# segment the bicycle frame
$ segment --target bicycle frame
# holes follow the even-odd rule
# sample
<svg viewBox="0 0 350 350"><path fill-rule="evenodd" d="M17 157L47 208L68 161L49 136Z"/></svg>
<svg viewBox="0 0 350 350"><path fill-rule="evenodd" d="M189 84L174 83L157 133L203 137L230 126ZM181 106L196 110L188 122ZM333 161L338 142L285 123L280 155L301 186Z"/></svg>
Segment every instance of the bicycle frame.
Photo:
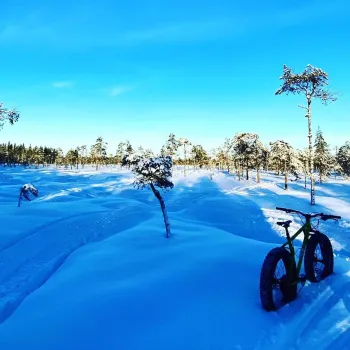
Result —
<svg viewBox="0 0 350 350"><path fill-rule="evenodd" d="M300 274L302 263L304 256L307 243L311 232L316 232L312 229L311 222L311 218L306 218L306 221L304 225L293 234L293 236L290 236L289 232L287 227L285 227L287 239L287 240L288 241L281 246L286 248L287 244L295 262L295 250L292 242L303 232L304 233L304 237L301 250L298 261L296 269L296 281L293 283L297 283L301 280L300 278Z"/></svg>

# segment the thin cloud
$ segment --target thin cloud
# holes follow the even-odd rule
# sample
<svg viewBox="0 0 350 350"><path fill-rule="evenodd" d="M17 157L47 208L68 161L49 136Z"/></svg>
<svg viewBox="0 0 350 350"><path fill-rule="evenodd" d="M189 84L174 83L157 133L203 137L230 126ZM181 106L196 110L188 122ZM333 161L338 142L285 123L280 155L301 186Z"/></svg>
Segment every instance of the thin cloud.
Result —
<svg viewBox="0 0 350 350"><path fill-rule="evenodd" d="M111 88L109 92L110 96L117 96L121 94L132 90L132 88L128 86L116 86L112 88Z"/></svg>
<svg viewBox="0 0 350 350"><path fill-rule="evenodd" d="M74 11L52 22L47 20L44 11L32 19L29 15L25 18L9 24L0 29L0 44L28 46L47 46L59 50L66 49L74 51L82 48L123 46L145 44L145 45L190 43L210 41L222 38L233 37L239 37L247 32L260 31L269 31L313 22L317 25L322 21L336 18L340 21L350 14L345 6L348 0L335 0L331 2L324 0L309 0L287 10L278 7L273 7L262 14L257 12L244 10L225 13L211 18L194 18L190 20L177 19L172 22L167 21L161 22L151 22L145 21L136 27L126 29L117 21L113 22L110 17L115 12L104 9L100 16L92 16L88 11L85 15L84 20L78 27L72 19L76 17ZM100 18L105 20L100 24Z"/></svg>
<svg viewBox="0 0 350 350"><path fill-rule="evenodd" d="M71 87L73 86L73 82L69 81L60 81L52 83L52 86L56 88L64 88Z"/></svg>

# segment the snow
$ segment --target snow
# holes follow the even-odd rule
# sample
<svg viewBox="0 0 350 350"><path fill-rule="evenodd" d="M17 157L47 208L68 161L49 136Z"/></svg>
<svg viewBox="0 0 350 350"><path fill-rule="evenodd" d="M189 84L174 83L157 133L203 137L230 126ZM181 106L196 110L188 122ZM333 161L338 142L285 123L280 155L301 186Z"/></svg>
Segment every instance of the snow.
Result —
<svg viewBox="0 0 350 350"><path fill-rule="evenodd" d="M284 178L262 172L262 183L237 179L224 172L212 171L189 171L185 178L181 169L174 169L172 181L175 188L163 194L172 230L172 238L164 238L165 229L159 203L150 190L133 188L134 175L130 172L111 167L96 170L87 167L83 170L27 169L18 168L0 168L0 217L2 228L0 235L0 349L13 350L70 349L171 349L311 349L349 349L350 336L350 182L339 179L316 185L316 205L312 210L343 216L340 222L321 222L318 228L331 238L335 254L335 273L320 283L305 285L295 301L274 312L266 312L261 308L259 296L259 278L261 266L266 254L283 241L283 230L275 223L280 219L293 219L292 230L298 228L299 218L276 210L276 205L310 212L309 189L304 189L304 181L289 182L289 191L283 190ZM17 207L19 188L26 183L32 183L39 191L39 197Z"/></svg>

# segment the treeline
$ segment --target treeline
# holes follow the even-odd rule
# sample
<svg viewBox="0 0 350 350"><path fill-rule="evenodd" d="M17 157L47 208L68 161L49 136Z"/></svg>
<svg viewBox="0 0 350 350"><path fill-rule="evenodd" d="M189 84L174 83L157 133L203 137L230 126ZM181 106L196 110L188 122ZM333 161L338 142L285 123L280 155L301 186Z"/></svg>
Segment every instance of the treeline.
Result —
<svg viewBox="0 0 350 350"><path fill-rule="evenodd" d="M277 140L264 146L257 134L249 133L238 133L232 138L226 138L221 146L215 149L208 151L201 145L192 144L187 138L176 138L174 134L170 134L168 139L160 150L159 155L165 156L170 155L175 165L184 165L184 170L186 175L186 166L213 168L213 167L236 174L240 178L249 179L251 170L255 170L258 183L260 179L260 171L274 170L277 174L284 175L286 187L288 183L288 177L291 173L297 178L306 178L310 173L309 149L297 150L283 140ZM63 166L67 168L83 168L86 164L93 165L97 168L104 165L120 165L125 154L137 154L147 157L155 156L152 151L141 146L135 148L129 141L121 142L117 145L115 154L107 154L107 144L100 136L91 147L84 145L69 150L64 154L61 148L42 147L33 147L8 143L0 145L0 164L7 166L25 165L30 166L46 166L50 165ZM332 155L320 129L316 133L314 148L314 169L318 174L318 179L321 183L332 173L350 176L350 143L346 142L338 151L336 155Z"/></svg>

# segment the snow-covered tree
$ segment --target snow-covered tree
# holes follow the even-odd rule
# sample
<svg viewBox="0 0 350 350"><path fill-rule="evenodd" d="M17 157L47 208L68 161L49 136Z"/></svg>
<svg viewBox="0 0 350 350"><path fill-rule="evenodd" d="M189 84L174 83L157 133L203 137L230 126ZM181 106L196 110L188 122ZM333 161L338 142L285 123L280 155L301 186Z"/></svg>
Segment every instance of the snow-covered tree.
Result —
<svg viewBox="0 0 350 350"><path fill-rule="evenodd" d="M162 157L155 157L149 158L133 154L127 154L123 157L122 166L130 166L135 176L134 186L141 189L149 186L158 200L160 204L164 220L166 232L166 237L169 238L171 234L170 225L167 212L163 198L160 193L156 188L157 187L166 190L173 188L173 184L170 180L172 173L172 160L170 156Z"/></svg>
<svg viewBox="0 0 350 350"><path fill-rule="evenodd" d="M309 177L309 152L307 148L304 149L296 151L296 156L298 160L299 166L300 171L303 173L304 177L304 187L306 190L307 186L307 177Z"/></svg>
<svg viewBox="0 0 350 350"><path fill-rule="evenodd" d="M4 105L1 101L0 103L0 130L2 129L6 121L10 123L10 125L12 125L19 120L19 113L14 109L10 110L4 107Z"/></svg>
<svg viewBox="0 0 350 350"><path fill-rule="evenodd" d="M70 149L67 153L65 158L66 160L66 164L71 166L71 170L74 165L75 167L78 161L78 151L76 150Z"/></svg>
<svg viewBox="0 0 350 350"><path fill-rule="evenodd" d="M319 173L319 181L322 182L325 178L329 176L334 166L334 159L330 152L329 147L323 136L322 132L319 127L316 134L314 148L315 146L314 160L314 164Z"/></svg>
<svg viewBox="0 0 350 350"><path fill-rule="evenodd" d="M350 176L350 142L346 142L345 145L344 145L340 147L336 157L337 162L338 162L342 169L342 173L346 176Z"/></svg>
<svg viewBox="0 0 350 350"><path fill-rule="evenodd" d="M125 153L130 155L131 154L135 153L134 149L129 140L127 140L124 145L125 147Z"/></svg>
<svg viewBox="0 0 350 350"><path fill-rule="evenodd" d="M121 164L123 156L125 152L125 143L123 142L119 142L117 146L117 148L115 158L116 164Z"/></svg>
<svg viewBox="0 0 350 350"><path fill-rule="evenodd" d="M271 148L270 153L271 151L271 159L277 167L278 174L280 170L283 170L285 181L285 190L289 189L288 188L288 175L291 170L294 154L292 146L286 142L281 140L277 140L277 141L270 143Z"/></svg>
<svg viewBox="0 0 350 350"><path fill-rule="evenodd" d="M195 165L198 165L201 169L204 165L208 164L208 157L207 153L201 145L194 145L192 148L192 159Z"/></svg>
<svg viewBox="0 0 350 350"><path fill-rule="evenodd" d="M183 147L184 157L184 176L186 176L186 166L187 160L188 146L189 148L192 144L188 139L184 138L180 138L178 141L178 145Z"/></svg>
<svg viewBox="0 0 350 350"><path fill-rule="evenodd" d="M233 165L233 152L234 144L232 139L230 138L225 138L224 144L220 147L219 156L220 159L222 164L226 166L228 172L231 172L231 168Z"/></svg>
<svg viewBox="0 0 350 350"><path fill-rule="evenodd" d="M234 136L233 143L233 147L235 154L235 158L238 166L238 170L240 173L240 167L245 168L246 174L246 179L249 180L249 169L256 169L257 173L257 182L261 181L260 180L260 168L263 161L263 153L264 147L260 140L258 135L253 133L238 133Z"/></svg>
<svg viewBox="0 0 350 350"><path fill-rule="evenodd" d="M78 157L79 157L82 168L84 168L88 160L87 147L86 145L83 145L77 148L78 152Z"/></svg>
<svg viewBox="0 0 350 350"><path fill-rule="evenodd" d="M60 148L57 149L56 163L56 167L63 165L64 161L64 154L62 149Z"/></svg>
<svg viewBox="0 0 350 350"><path fill-rule="evenodd" d="M328 82L328 74L323 71L319 68L314 67L308 64L302 73L298 74L293 73L291 69L284 65L283 70L283 74L280 78L283 82L282 86L276 91L275 95L279 95L284 93L289 94L304 94L307 102L307 107L301 106L301 107L307 110L306 118L308 119L309 156L310 179L311 185L311 191L310 195L311 199L311 205L315 205L315 201L314 178L313 174L314 162L312 135L311 110L311 104L314 99L320 99L322 103L326 105L330 102L336 101L337 99L335 95L326 89Z"/></svg>
<svg viewBox="0 0 350 350"><path fill-rule="evenodd" d="M38 197L38 190L31 184L24 184L20 189L19 197L18 202L18 206L19 208L22 200L23 199L27 199L25 200L31 201L32 200L30 196L32 194L33 196Z"/></svg>
<svg viewBox="0 0 350 350"><path fill-rule="evenodd" d="M170 133L168 139L165 144L166 145L163 145L161 153L164 155L162 156L169 156L173 158L175 155L180 145L178 140L176 139L174 134L172 133Z"/></svg>
<svg viewBox="0 0 350 350"><path fill-rule="evenodd" d="M91 156L92 160L96 165L96 170L98 170L98 166L106 159L107 153L106 148L107 150L107 143L103 141L103 139L102 137L98 137L95 144L91 147Z"/></svg>

